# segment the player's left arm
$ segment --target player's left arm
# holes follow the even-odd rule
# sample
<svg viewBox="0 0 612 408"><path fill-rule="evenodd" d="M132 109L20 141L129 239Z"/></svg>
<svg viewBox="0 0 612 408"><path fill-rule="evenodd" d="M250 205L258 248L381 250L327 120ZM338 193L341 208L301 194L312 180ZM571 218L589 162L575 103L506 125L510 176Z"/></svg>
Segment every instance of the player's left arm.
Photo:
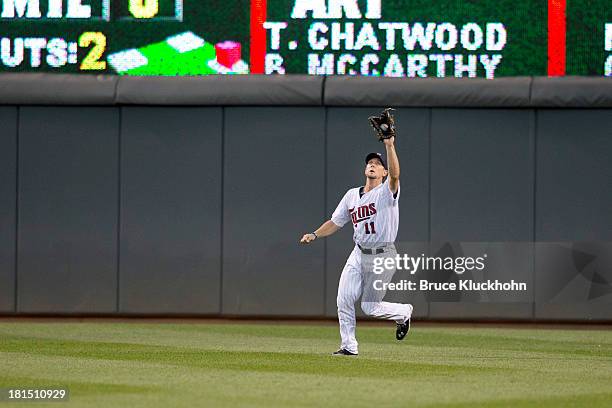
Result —
<svg viewBox="0 0 612 408"><path fill-rule="evenodd" d="M395 140L395 137L391 137L383 140L386 150L387 162L388 168L389 188L393 194L397 194L399 187L400 168L399 161L394 144Z"/></svg>

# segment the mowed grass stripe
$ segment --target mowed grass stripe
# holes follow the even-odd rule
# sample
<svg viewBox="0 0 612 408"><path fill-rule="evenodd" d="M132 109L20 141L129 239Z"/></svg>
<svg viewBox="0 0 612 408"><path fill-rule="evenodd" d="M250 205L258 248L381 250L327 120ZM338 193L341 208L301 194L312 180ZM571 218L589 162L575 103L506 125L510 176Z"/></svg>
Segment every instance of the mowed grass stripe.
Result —
<svg viewBox="0 0 612 408"><path fill-rule="evenodd" d="M339 358L331 356L327 353L319 355L279 352L267 352L196 350L175 347L142 345L119 343L88 342L32 338L17 336L3 336L0 352L18 352L31 354L109 360L137 361L187 366L204 368L255 371L268 371L294 373L354 377L411 377L414 371L418 371L421 376L443 376L461 373L467 374L488 371L495 372L503 369L488 367L474 367L465 365L429 364L400 361L373 360L361 358Z"/></svg>
<svg viewBox="0 0 612 408"><path fill-rule="evenodd" d="M450 348L461 348L478 350L531 352L604 358L612 358L612 340L606 331L570 330L537 330L482 328L473 329L426 328L414 330L408 337L406 343L420 346ZM337 342L338 333L336 328L332 326L315 327L288 324L282 325L264 325L248 324L244 325L224 324L193 325L179 324L140 325L133 327L128 323L121 323L117 325L129 325L130 331L118 330L128 333L124 341L137 343L140 338L151 344L151 339L162 338L159 334L164 332L166 338L175 332L177 339L170 337L172 342L182 342L181 337L194 339L193 346L198 348L221 335L228 336L224 341L233 343L232 338L245 340L255 338L271 340L291 339L296 340L311 340ZM358 330L359 339L362 343L387 345L393 342L394 331L383 327L365 327ZM52 333L44 331L38 336L54 338L63 334L68 335L64 327ZM89 340L94 340L97 331L88 326ZM110 338L101 334L101 341ZM0 324L0 333L4 330ZM320 350L324 353L330 350Z"/></svg>
<svg viewBox="0 0 612 408"><path fill-rule="evenodd" d="M598 407L604 407L608 406L612 400L612 393L596 393L592 394L582 394L555 396L528 398L524 398L504 399L496 401L489 401L481 405L473 402L463 402L426 404L425 407L456 408L471 408L475 406L485 406L489 408L528 407Z"/></svg>

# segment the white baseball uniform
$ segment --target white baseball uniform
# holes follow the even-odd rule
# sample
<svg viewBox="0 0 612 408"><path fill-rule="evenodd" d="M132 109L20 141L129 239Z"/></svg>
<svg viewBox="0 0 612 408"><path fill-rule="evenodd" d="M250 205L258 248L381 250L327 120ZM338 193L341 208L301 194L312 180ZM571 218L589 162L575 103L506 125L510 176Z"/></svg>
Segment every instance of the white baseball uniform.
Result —
<svg viewBox="0 0 612 408"><path fill-rule="evenodd" d="M355 314L355 304L361 295L362 299L361 308L368 315L404 323L411 315L413 306L406 304L383 302L384 291L372 291L373 279L380 279L389 282L395 272L395 267L381 275L375 275L372 271L372 260L375 256L386 257L395 257L396 251L393 244L396 238L399 224L399 187L395 195L391 192L388 179L377 187L363 194L361 187L349 189L342 199L331 217L333 223L340 227L350 221L354 228L353 240L356 244L345 265L340 278L337 299L338 315L341 338L341 347L353 353L358 353L358 343L355 336L356 319ZM384 248L384 253L377 255L365 255L360 247L366 249Z"/></svg>

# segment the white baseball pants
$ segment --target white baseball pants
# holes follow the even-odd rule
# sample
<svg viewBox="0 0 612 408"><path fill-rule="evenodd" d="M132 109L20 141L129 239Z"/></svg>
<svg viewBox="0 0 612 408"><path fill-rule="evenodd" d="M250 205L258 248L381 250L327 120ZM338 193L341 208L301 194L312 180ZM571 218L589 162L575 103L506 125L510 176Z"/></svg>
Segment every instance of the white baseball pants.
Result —
<svg viewBox="0 0 612 408"><path fill-rule="evenodd" d="M386 282L390 282L396 269L388 270L381 274L374 274L371 262L375 255L363 255L360 249L355 245L345 265L340 278L337 298L338 318L339 322L341 339L341 347L353 353L358 353L358 344L355 334L356 325L355 304L361 295L362 299L361 304L362 311L370 316L394 321L398 323L403 323L411 316L412 306L408 304L391 303L382 301L385 292L381 290L373 290L373 283L376 278ZM387 253L375 256L395 257L397 251L393 247Z"/></svg>

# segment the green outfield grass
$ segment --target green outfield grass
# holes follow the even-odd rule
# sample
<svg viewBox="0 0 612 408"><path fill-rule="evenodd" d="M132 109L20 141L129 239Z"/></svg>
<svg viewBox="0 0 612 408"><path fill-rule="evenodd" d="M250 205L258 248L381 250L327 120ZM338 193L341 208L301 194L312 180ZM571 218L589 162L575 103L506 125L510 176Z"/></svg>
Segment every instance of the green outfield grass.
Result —
<svg viewBox="0 0 612 408"><path fill-rule="evenodd" d="M52 406L113 407L274 406L392 407L401 406L499 407L504 406L560 407L565 406L612 406L612 330L602 330L442 327L413 325L413 330L403 343L394 340L394 325L359 327L360 357L333 357L328 354L337 348L337 327L331 324L156 323L56 323L0 322L0 386L39 387L61 385L70 387L70 401ZM0 407L42 406L38 404L0 402Z"/></svg>

